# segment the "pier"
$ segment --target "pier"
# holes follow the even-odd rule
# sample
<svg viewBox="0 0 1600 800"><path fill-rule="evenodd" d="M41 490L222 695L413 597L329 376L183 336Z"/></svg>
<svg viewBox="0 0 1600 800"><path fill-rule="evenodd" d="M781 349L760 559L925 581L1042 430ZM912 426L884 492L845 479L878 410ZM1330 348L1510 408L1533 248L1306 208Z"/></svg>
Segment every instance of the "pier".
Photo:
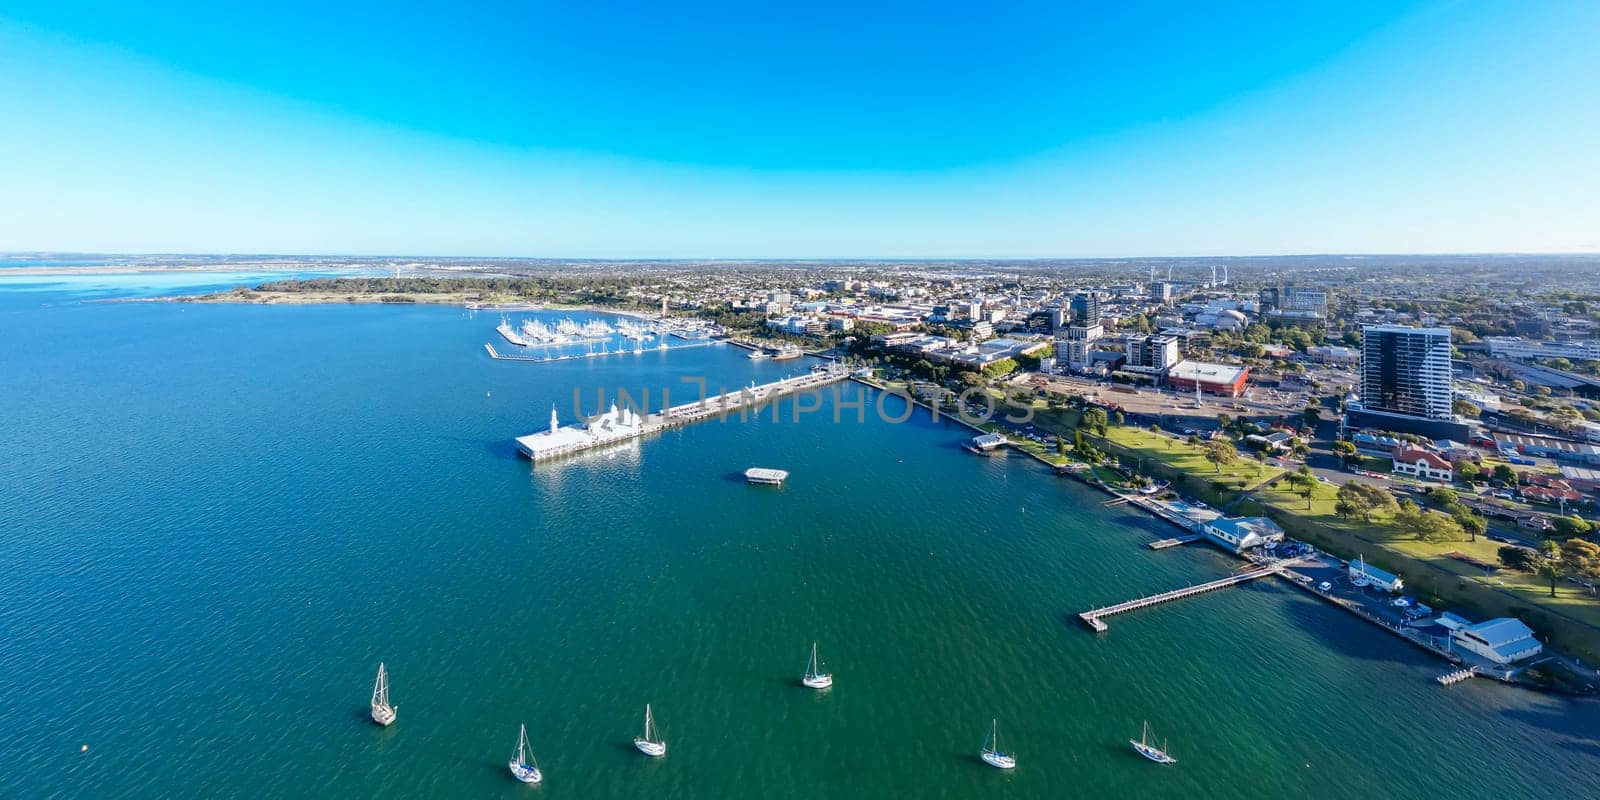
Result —
<svg viewBox="0 0 1600 800"><path fill-rule="evenodd" d="M752 409L756 411L784 396L814 389L847 379L850 373L836 364L810 373L757 386L746 387L667 408L657 413L640 415L629 409L612 408L592 421L560 427L552 408L550 429L516 438L519 453L536 462L639 438L645 435L715 417L721 418L731 413L747 413Z"/></svg>
<svg viewBox="0 0 1600 800"><path fill-rule="evenodd" d="M579 360L612 356L639 355L699 347L705 347L719 344L721 340L707 340L689 344L674 345L666 347L657 346L633 349L621 349L547 356L512 355L498 352L491 343L484 343L485 350L492 359L506 361L514 361L532 363L544 363ZM550 347L560 347L565 345L550 345Z"/></svg>
<svg viewBox="0 0 1600 800"><path fill-rule="evenodd" d="M1102 618L1196 595L1278 573L1288 566L1287 561L1216 580L1137 599L1081 613L1078 617L1095 632L1104 632L1109 629Z"/></svg>
<svg viewBox="0 0 1600 800"><path fill-rule="evenodd" d="M1200 540L1205 537L1200 534L1191 534L1182 536L1170 538L1166 538L1148 543L1149 550L1160 550L1178 546Z"/></svg>

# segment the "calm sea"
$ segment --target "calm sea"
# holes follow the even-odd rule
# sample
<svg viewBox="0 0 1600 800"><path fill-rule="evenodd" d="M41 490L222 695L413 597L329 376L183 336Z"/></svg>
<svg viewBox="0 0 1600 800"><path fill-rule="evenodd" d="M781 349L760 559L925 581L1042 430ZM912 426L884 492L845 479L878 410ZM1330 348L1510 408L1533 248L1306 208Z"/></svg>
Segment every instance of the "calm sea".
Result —
<svg viewBox="0 0 1600 800"><path fill-rule="evenodd" d="M821 413L689 426L617 451L536 467L516 457L509 440L545 426L553 403L569 419L576 386L592 411L596 388L688 398L692 376L730 387L800 371L803 362L753 362L725 346L541 365L494 362L482 352L499 317L443 307L296 307L82 304L76 287L0 293L0 797L1012 798L1221 796L1535 798L1600 796L1600 707L1475 681L1446 689L1433 682L1446 665L1348 615L1268 580L1118 617L1097 637L1075 621L1082 609L1225 574L1235 563L1199 545L1152 553L1142 545L1166 528L1019 457L975 458L958 449L967 431L917 415L902 425L867 419ZM536 789L513 783L504 766L523 722L547 779ZM379 730L365 716L377 662L388 663L399 721ZM1021 764L1009 775L984 766L976 756L993 717ZM1126 744L1147 719L1180 761L1166 768L1140 760ZM651 761L632 749L646 702L653 704L671 754ZM837 683L823 694L796 685L813 640ZM752 465L790 470L783 489L747 487L737 475Z"/></svg>

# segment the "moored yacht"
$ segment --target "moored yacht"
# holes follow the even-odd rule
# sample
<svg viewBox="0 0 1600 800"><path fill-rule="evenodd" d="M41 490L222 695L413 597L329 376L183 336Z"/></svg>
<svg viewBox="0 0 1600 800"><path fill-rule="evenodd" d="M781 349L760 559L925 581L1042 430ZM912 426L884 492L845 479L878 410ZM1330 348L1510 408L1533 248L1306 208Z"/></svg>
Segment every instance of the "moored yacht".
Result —
<svg viewBox="0 0 1600 800"><path fill-rule="evenodd" d="M512 774L519 782L531 784L538 783L542 780L542 774L537 765L527 741L526 726L522 725L519 734L519 740L515 751L507 766Z"/></svg>
<svg viewBox="0 0 1600 800"><path fill-rule="evenodd" d="M829 673L821 672L817 645L814 641L807 669L801 682L804 686L815 689L823 689L831 687L833 682L833 676Z"/></svg>
<svg viewBox="0 0 1600 800"><path fill-rule="evenodd" d="M1015 754L1002 752L998 737L998 725L997 720L992 720L991 732L984 745L980 758L986 763L994 767L1002 769L1010 769L1015 768L1016 764Z"/></svg>
<svg viewBox="0 0 1600 800"><path fill-rule="evenodd" d="M387 726L395 721L397 714L397 707L391 704L389 696L389 683L385 665L380 662L371 701L371 717L378 725Z"/></svg>
<svg viewBox="0 0 1600 800"><path fill-rule="evenodd" d="M645 754L652 757L663 757L666 753L666 744L660 737L656 729L651 708L647 703L645 718L644 733L642 737L636 737L634 741L635 747Z"/></svg>
<svg viewBox="0 0 1600 800"><path fill-rule="evenodd" d="M1140 740L1136 741L1130 739L1129 742L1138 753L1151 761L1162 764L1171 764L1176 763L1176 759L1170 756L1166 751L1163 743L1163 747L1157 747L1148 743L1148 723L1145 721Z"/></svg>

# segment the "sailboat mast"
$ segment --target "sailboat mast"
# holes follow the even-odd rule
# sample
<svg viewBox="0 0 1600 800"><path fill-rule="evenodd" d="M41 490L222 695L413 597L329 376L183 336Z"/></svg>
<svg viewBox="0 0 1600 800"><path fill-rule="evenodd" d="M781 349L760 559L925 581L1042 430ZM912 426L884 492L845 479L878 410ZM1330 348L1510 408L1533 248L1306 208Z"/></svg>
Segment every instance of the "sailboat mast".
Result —
<svg viewBox="0 0 1600 800"><path fill-rule="evenodd" d="M386 671L385 666L381 661L374 689L373 700L374 704L380 706L388 706L388 689Z"/></svg>

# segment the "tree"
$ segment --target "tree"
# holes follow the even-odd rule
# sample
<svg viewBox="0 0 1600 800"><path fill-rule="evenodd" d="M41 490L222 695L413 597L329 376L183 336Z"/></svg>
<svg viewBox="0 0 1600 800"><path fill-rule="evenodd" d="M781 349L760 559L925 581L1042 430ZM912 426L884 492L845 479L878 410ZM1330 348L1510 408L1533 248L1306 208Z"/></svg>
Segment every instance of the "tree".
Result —
<svg viewBox="0 0 1600 800"><path fill-rule="evenodd" d="M1529 549L1512 545L1507 545L1499 548L1497 554L1501 563L1510 568L1523 571L1535 571L1537 564L1537 554Z"/></svg>
<svg viewBox="0 0 1600 800"><path fill-rule="evenodd" d="M1517 477L1515 472L1508 464L1497 464L1494 468L1492 473L1494 481L1505 486L1514 486L1517 482Z"/></svg>
<svg viewBox="0 0 1600 800"><path fill-rule="evenodd" d="M1103 409L1095 408L1091 408L1084 412L1081 419L1081 424L1088 427L1099 436L1105 436L1108 423L1108 418L1106 413Z"/></svg>
<svg viewBox="0 0 1600 800"><path fill-rule="evenodd" d="M1594 531L1594 525L1586 520L1575 516L1558 516L1551 519L1553 529L1553 535L1558 538L1568 538L1587 535Z"/></svg>
<svg viewBox="0 0 1600 800"><path fill-rule="evenodd" d="M1206 443L1204 447L1204 458L1214 464L1218 473L1223 465L1229 465L1235 463L1238 459L1238 452L1232 441L1225 439L1217 439Z"/></svg>
<svg viewBox="0 0 1600 800"><path fill-rule="evenodd" d="M1451 516L1437 511L1419 510L1417 514L1401 520L1403 525L1408 525L1412 534L1421 541L1434 542L1463 541L1468 537L1458 522Z"/></svg>
<svg viewBox="0 0 1600 800"><path fill-rule="evenodd" d="M1307 466L1303 465L1297 470L1288 474L1285 478L1306 501L1308 510L1313 506L1311 501L1317 481L1315 476Z"/></svg>
<svg viewBox="0 0 1600 800"><path fill-rule="evenodd" d="M1553 541L1547 540L1542 544L1542 551L1537 561L1535 570L1540 576L1548 579L1550 587L1549 591L1551 597L1556 597L1556 583L1561 574L1560 555L1560 549Z"/></svg>
<svg viewBox="0 0 1600 800"><path fill-rule="evenodd" d="M1451 489L1443 486L1436 486L1428 489L1426 496L1429 501L1437 507L1448 510L1453 506L1459 505L1458 495Z"/></svg>
<svg viewBox="0 0 1600 800"><path fill-rule="evenodd" d="M1120 410L1114 414L1113 422L1116 426L1121 427L1125 425L1125 416Z"/></svg>
<svg viewBox="0 0 1600 800"><path fill-rule="evenodd" d="M1065 456L1067 451L1065 439L1059 436L1057 438L1057 455Z"/></svg>
<svg viewBox="0 0 1600 800"><path fill-rule="evenodd" d="M1466 400L1457 400L1452 403L1452 412L1460 416L1471 418L1477 418L1481 415L1481 410L1478 405Z"/></svg>
<svg viewBox="0 0 1600 800"><path fill-rule="evenodd" d="M1485 518L1459 505L1456 511L1452 511L1452 516L1455 521L1468 536L1470 541L1475 542L1478 536L1484 534L1488 528Z"/></svg>
<svg viewBox="0 0 1600 800"><path fill-rule="evenodd" d="M1394 499L1386 490L1358 482L1352 481L1341 486L1337 495L1336 513L1346 517L1361 516L1364 521L1370 521L1373 513L1377 511L1393 511L1398 509Z"/></svg>
<svg viewBox="0 0 1600 800"><path fill-rule="evenodd" d="M1476 465L1470 462L1463 462L1456 466L1455 475L1458 480L1464 484L1470 486L1481 478L1481 469Z"/></svg>
<svg viewBox="0 0 1600 800"><path fill-rule="evenodd" d="M1312 428L1320 421L1320 410L1313 400L1312 404L1307 406L1303 412L1303 417L1305 425Z"/></svg>
<svg viewBox="0 0 1600 800"><path fill-rule="evenodd" d="M1359 458L1355 444L1349 441L1338 441L1333 443L1332 448L1332 452L1347 466L1352 462Z"/></svg>
<svg viewBox="0 0 1600 800"><path fill-rule="evenodd" d="M1561 560L1569 572L1585 578L1600 578L1600 545L1583 538L1571 538L1561 544Z"/></svg>

